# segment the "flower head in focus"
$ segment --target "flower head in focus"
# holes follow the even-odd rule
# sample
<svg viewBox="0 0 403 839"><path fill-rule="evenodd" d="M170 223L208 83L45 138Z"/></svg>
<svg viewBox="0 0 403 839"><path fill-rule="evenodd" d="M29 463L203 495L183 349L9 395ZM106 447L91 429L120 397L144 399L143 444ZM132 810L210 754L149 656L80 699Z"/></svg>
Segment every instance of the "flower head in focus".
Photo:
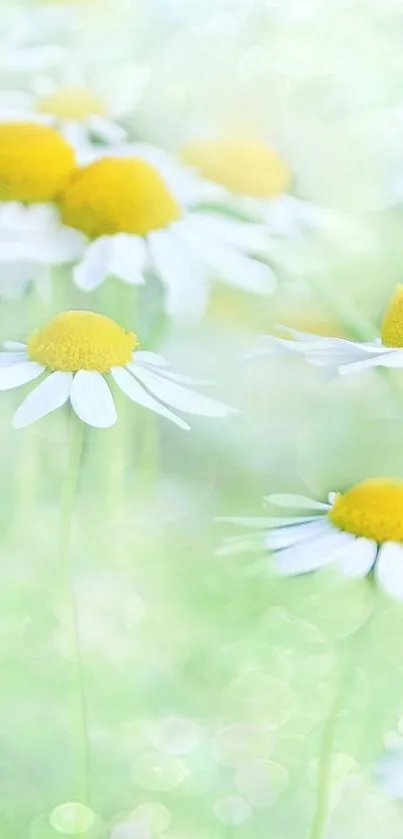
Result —
<svg viewBox="0 0 403 839"><path fill-rule="evenodd" d="M139 343L136 334L126 331L108 317L89 311L73 311L63 312L27 337L27 343L6 342L0 356L0 390L14 389L47 374L44 378L20 405L13 419L14 427L21 428L29 425L70 401L77 416L85 423L100 428L113 426L117 419L116 409L107 378L114 382L131 400L170 420L186 431L190 426L166 406L191 414L215 417L225 417L236 412L229 406L188 389L182 385L197 384L195 380L172 372L164 358L156 354L138 349Z"/></svg>
<svg viewBox="0 0 403 839"><path fill-rule="evenodd" d="M257 551L268 550L273 556L273 563L280 575L290 576L308 573L333 563L347 577L355 578L366 577L372 570L379 585L392 597L403 601L403 480L389 478L372 478L353 486L343 493L330 492L327 502L322 502L299 495L271 495L266 499L271 505L292 510L292 515L261 518L241 518L223 519L232 523L252 528L252 535L227 539L220 552L229 553L252 550Z"/></svg>
<svg viewBox="0 0 403 839"><path fill-rule="evenodd" d="M379 337L372 341L364 342L351 341L342 338L322 337L315 334L302 332L283 327L287 335L287 339L266 335L259 339L256 349L252 350L249 356L296 355L306 359L312 365L323 368L328 368L342 375L358 373L375 367L396 368L403 368L403 285L398 285L383 319Z"/></svg>
<svg viewBox="0 0 403 839"><path fill-rule="evenodd" d="M205 309L211 279L216 279L247 291L265 295L273 291L276 281L272 269L258 257L265 248L267 239L265 228L261 225L226 219L218 214L197 211L197 205L205 189L205 184L192 176L168 154L149 146L134 145L105 152L91 152L92 160L75 171L60 195L58 203L61 219L66 228L77 231L87 239L80 260L74 270L73 277L80 289L92 291L111 275L133 285L144 284L149 270L159 278L165 289L167 311L171 314L201 314Z"/></svg>

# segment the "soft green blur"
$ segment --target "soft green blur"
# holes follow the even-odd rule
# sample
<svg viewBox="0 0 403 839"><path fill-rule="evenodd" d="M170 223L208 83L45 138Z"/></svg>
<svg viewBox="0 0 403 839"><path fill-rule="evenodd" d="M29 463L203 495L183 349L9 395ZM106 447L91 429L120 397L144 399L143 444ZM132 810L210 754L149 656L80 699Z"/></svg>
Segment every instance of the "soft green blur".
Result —
<svg viewBox="0 0 403 839"><path fill-rule="evenodd" d="M42 303L32 291L21 301L0 301L0 340L21 340L56 311L79 307L104 312L140 334L141 347L163 351L180 371L216 381L211 393L240 409L240 415L226 421L195 418L187 434L122 399L119 425L108 431L86 428L72 534L71 558L79 617L90 748L90 802L96 819L75 819L65 805L77 798L76 668L71 659L68 594L59 548L61 505L69 451L69 411L64 408L22 432L11 429L12 412L22 398L22 390L0 394L1 484L0 733L0 837L6 839L47 839L83 835L89 839L305 839L312 816L321 732L336 686L338 664L349 636L363 621L375 597L375 614L363 644L336 734L330 823L325 839L399 839L403 829L403 811L373 785L372 766L389 736L403 730L403 609L377 593L369 582L344 582L328 572L292 580L277 580L271 571L256 573L254 555L216 556L217 549L230 527L214 520L223 515L261 515L269 492L305 492L320 499L368 476L403 476L403 400L395 397L400 378L374 373L330 383L298 361L242 361L255 336L282 323L326 334L375 336L387 301L402 274L402 211L392 207L403 164L399 110L402 104L401 17L397 4L316 2L313 15L298 12L297 2L280 4L235 2L209 4L191 19L191 1L153 0L148 13L139 3L139 58L151 60L154 80L135 120L138 137L175 149L202 124L238 129L244 123L279 145L294 170L297 194L347 212L348 233L315 237L286 248L279 290L265 301L216 286L205 322L170 323L161 316L161 301L146 289L135 293L111 281L90 298L75 290L66 272L54 272L52 302Z"/></svg>

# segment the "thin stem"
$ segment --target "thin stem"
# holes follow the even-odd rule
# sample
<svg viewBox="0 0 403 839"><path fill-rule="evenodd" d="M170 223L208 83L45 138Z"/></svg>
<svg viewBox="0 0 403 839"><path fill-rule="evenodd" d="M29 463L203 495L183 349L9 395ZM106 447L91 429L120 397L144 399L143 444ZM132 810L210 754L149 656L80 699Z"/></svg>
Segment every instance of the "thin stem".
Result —
<svg viewBox="0 0 403 839"><path fill-rule="evenodd" d="M374 603L372 603L371 608L365 620L358 630L349 638L345 655L340 670L340 676L334 698L324 725L318 767L316 805L314 814L309 833L307 839L323 839L328 820L332 777L332 761L334 744L341 710L354 680L362 641L366 636L366 631L374 612Z"/></svg>
<svg viewBox="0 0 403 839"><path fill-rule="evenodd" d="M152 497L155 493L158 475L159 461L159 433L158 422L156 414L146 409L143 413L143 422L141 422L140 463L140 471L142 482L142 488Z"/></svg>
<svg viewBox="0 0 403 839"><path fill-rule="evenodd" d="M74 508L83 447L84 428L83 424L73 413L71 423L71 434L68 458L68 463L63 488L60 524L60 540L59 551L61 563L65 576L70 616L69 625L71 629L71 653L74 663L75 677L74 717L76 732L76 741L79 781L77 787L79 800L83 803L87 803L89 795L89 758L87 712L80 642L79 619L74 589L74 575L71 560L71 533Z"/></svg>

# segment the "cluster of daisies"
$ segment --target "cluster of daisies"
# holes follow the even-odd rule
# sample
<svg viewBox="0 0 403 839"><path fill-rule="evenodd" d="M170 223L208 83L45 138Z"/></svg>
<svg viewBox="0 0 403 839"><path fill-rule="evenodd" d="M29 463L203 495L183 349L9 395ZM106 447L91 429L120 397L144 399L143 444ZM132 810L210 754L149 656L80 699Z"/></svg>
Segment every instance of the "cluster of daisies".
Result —
<svg viewBox="0 0 403 839"><path fill-rule="evenodd" d="M273 254L280 238L300 236L305 230L325 223L326 214L292 195L292 174L287 164L273 147L249 137L187 137L175 155L148 143L135 132L135 112L147 95L153 68L132 58L133 46L127 33L134 32L135 3L114 3L111 18L108 0L71 3L37 1L6 16L5 39L11 51L3 56L0 78L0 295L19 299L32 290L49 300L55 269L66 268L57 275L87 293L90 307L91 293L112 278L130 286L159 283L167 316L202 317L205 311L212 283L219 281L253 294L269 295L277 285ZM57 316L23 342L7 342L0 357L0 389L7 390L41 377L41 381L22 403L13 420L16 427L28 425L69 401L80 419L96 427L109 427L117 421L113 390L117 384L132 400L187 428L187 423L169 409L207 416L228 416L234 409L185 387L194 381L171 371L162 356L139 349L137 337L109 319L90 311L69 311ZM97 37L83 49L82 32L95 29Z"/></svg>

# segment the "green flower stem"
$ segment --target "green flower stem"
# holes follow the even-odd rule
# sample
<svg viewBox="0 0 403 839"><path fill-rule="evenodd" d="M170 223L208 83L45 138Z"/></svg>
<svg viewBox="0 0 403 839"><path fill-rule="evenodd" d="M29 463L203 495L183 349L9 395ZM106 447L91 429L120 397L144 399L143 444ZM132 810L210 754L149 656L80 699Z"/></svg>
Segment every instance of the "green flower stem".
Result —
<svg viewBox="0 0 403 839"><path fill-rule="evenodd" d="M71 433L67 469L65 476L63 488L60 524L60 538L59 553L61 565L65 576L69 611L69 624L71 631L71 646L70 650L74 665L75 676L74 717L79 781L77 785L78 800L84 804L88 803L89 793L89 756L87 712L83 668L81 654L79 619L74 588L74 576L71 558L71 532L76 495L82 455L84 432L84 425L73 413L71 419Z"/></svg>
<svg viewBox="0 0 403 839"><path fill-rule="evenodd" d="M371 607L367 616L360 628L347 639L344 654L342 658L336 691L327 717L324 724L319 760L317 780L316 807L308 836L308 839L323 839L327 826L329 814L329 804L331 793L332 769L332 762L335 739L341 711L346 699L353 684L358 663L361 653L361 646L367 635L368 626L374 613L374 602L372 602Z"/></svg>
<svg viewBox="0 0 403 839"><path fill-rule="evenodd" d="M158 419L156 414L149 410L144 410L141 422L140 457L141 490L147 493L149 497L154 496L157 484L159 467L159 434Z"/></svg>

